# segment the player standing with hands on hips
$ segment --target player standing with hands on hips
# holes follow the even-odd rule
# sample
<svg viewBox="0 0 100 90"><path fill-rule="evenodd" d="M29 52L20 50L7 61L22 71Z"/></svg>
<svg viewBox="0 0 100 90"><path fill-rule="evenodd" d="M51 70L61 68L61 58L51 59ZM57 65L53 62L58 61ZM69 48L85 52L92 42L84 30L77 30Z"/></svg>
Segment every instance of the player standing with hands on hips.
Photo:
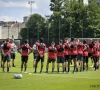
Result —
<svg viewBox="0 0 100 90"><path fill-rule="evenodd" d="M26 71L27 68L28 56L32 51L32 48L29 46L28 41L29 40L25 40L24 44L21 45L18 49L18 51L21 55L21 61L22 59L21 66L21 72L23 72L23 65L25 68L24 69L24 73L28 73ZM22 51L20 51L21 48ZM27 51L31 50L30 51L30 52Z"/></svg>

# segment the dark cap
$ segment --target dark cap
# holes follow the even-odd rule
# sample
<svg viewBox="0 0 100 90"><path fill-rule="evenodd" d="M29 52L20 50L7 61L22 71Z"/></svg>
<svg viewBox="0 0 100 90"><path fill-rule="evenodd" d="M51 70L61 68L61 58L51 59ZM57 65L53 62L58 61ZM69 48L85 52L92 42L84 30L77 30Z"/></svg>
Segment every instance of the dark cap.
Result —
<svg viewBox="0 0 100 90"><path fill-rule="evenodd" d="M4 43L5 41L6 40L1 41Z"/></svg>
<svg viewBox="0 0 100 90"><path fill-rule="evenodd" d="M28 39L27 38L24 42L25 44L28 43Z"/></svg>
<svg viewBox="0 0 100 90"><path fill-rule="evenodd" d="M40 38L40 42L43 43L44 41L44 39L42 38Z"/></svg>
<svg viewBox="0 0 100 90"><path fill-rule="evenodd" d="M71 41L74 41L75 38L73 37L71 37Z"/></svg>
<svg viewBox="0 0 100 90"><path fill-rule="evenodd" d="M86 44L86 42L87 41L83 40L83 44Z"/></svg>
<svg viewBox="0 0 100 90"><path fill-rule="evenodd" d="M7 37L6 42L9 42L11 40L8 38Z"/></svg>

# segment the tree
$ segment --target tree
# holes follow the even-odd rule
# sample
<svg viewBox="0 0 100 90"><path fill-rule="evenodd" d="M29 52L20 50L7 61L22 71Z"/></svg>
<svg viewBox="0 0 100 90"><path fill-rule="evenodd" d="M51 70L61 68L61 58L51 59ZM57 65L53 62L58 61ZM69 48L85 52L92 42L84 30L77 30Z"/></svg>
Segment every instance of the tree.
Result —
<svg viewBox="0 0 100 90"><path fill-rule="evenodd" d="M41 15L37 14L32 14L34 15L31 15L27 23L26 22L26 27L28 31L29 32L25 35L29 34L28 35L29 40L31 38L39 39L39 37L47 37L47 29L46 25L45 20ZM22 35L24 34L20 33L22 37L26 37L28 36L24 36ZM23 32L22 30L21 32ZM24 33L25 33L25 32L24 31Z"/></svg>
<svg viewBox="0 0 100 90"><path fill-rule="evenodd" d="M80 38L82 37L87 38L91 37L91 38L95 37L99 37L98 31L100 33L100 4L98 2L97 4L95 0L90 0L89 4L87 5L83 3L83 0L52 0L52 2L50 4L51 7L50 10L53 11L53 14L51 18L53 25L52 27L51 25L51 31L53 27L55 35L53 36L58 37L58 33L57 35L55 34L59 32L58 29L59 31L59 19L60 21L60 29L61 37L63 38L67 36L68 37L74 36L75 37Z"/></svg>
<svg viewBox="0 0 100 90"><path fill-rule="evenodd" d="M21 35L23 39L26 39L27 37L27 28L23 28L21 29L19 34Z"/></svg>

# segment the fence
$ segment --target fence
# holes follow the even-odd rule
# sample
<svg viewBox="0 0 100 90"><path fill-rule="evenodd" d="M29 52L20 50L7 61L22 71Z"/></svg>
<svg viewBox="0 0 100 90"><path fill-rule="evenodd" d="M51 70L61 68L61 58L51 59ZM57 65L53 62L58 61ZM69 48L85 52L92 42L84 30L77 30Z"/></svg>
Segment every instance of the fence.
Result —
<svg viewBox="0 0 100 90"><path fill-rule="evenodd" d="M49 42L47 38L44 38L44 42L48 48L48 46L50 46L52 41L54 41L56 45L59 44L59 39L57 38L51 38L50 37ZM25 39L15 39L15 43L18 47L19 46L24 43ZM33 44L38 40L36 39L29 39L29 44L32 48ZM90 38L79 38L80 41L86 40L86 41ZM91 38L95 41L96 40L100 40L100 38ZM5 39L0 39L0 45L3 43L1 42ZM70 41L70 38L69 39ZM1 47L0 46L0 48L1 48Z"/></svg>

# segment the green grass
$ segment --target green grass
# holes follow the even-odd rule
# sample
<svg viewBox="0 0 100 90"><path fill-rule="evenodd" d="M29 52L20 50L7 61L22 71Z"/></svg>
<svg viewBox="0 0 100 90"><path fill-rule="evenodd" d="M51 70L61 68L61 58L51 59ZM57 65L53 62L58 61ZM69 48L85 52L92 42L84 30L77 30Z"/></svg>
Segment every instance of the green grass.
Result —
<svg viewBox="0 0 100 90"><path fill-rule="evenodd" d="M21 79L14 79L13 77L14 73L20 73L20 62L21 64L20 54L17 54L16 57L15 63L16 67L11 67L10 69L11 73L2 73L2 69L0 69L0 90L100 90L100 86L98 88L92 87L90 86L93 85L100 85L100 74L100 70L96 71L93 71L91 67L90 66L89 71L85 72L80 72L73 74L72 73L68 74L64 73L66 74L59 73L58 75L56 72L54 74L51 74L51 65L50 63L49 74L44 73L40 74L39 75L40 67L40 63L39 61L38 69L38 73L36 74L33 73L33 57L32 53L29 57L27 72L29 73L25 74L23 72L23 78ZM45 66L46 68L47 54L45 59L43 72L45 72L46 69ZM71 71L73 68L74 67L71 67ZM28 74L31 72L33 74ZM62 69L61 67L60 70ZM56 71L56 69L54 70Z"/></svg>

